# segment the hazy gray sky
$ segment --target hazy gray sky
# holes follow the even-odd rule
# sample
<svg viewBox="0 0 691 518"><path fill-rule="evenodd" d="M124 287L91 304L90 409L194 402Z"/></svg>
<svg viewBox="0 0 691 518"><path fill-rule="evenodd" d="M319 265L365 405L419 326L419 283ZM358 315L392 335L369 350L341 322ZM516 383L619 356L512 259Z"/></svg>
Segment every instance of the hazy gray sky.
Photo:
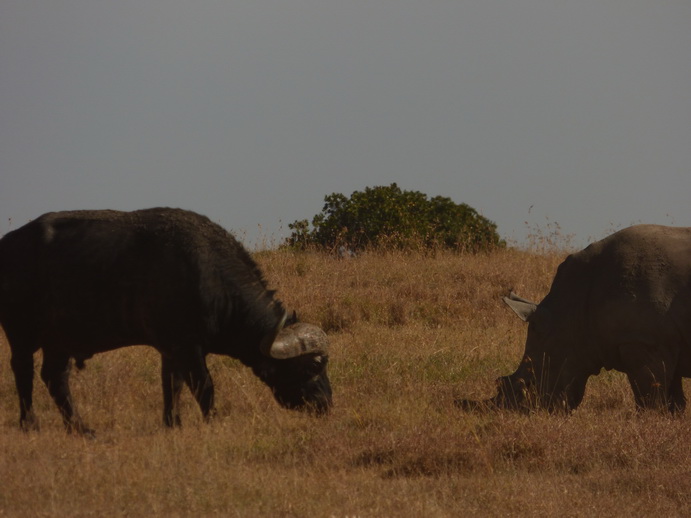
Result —
<svg viewBox="0 0 691 518"><path fill-rule="evenodd" d="M260 234L275 238L287 234L287 223L316 215L322 208L324 195L397 182L402 187L465 202L496 223L503 238L522 240L528 223L557 222L581 244L638 221L691 226L691 2L658 0L361 0L192 1L170 0L5 0L0 3L0 236L47 211L81 208L134 209L162 205L195 209L241 235L251 246Z"/></svg>

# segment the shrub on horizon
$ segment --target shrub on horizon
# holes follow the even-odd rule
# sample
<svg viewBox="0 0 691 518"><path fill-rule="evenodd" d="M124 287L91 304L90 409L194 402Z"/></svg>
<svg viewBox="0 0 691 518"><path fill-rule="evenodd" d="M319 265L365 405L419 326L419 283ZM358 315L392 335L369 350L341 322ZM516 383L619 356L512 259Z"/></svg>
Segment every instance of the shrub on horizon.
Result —
<svg viewBox="0 0 691 518"><path fill-rule="evenodd" d="M442 248L460 251L478 252L505 246L496 231L496 224L481 215L467 204L457 204L447 197L437 196L430 198L418 191L406 191L399 188L395 182L388 186L367 187L364 191L354 191L349 198L342 194L335 193L325 196L322 212L314 216L311 223L306 219L288 224L292 232L285 245L295 249L319 248L332 251L343 249L354 251L391 247L397 249Z"/></svg>

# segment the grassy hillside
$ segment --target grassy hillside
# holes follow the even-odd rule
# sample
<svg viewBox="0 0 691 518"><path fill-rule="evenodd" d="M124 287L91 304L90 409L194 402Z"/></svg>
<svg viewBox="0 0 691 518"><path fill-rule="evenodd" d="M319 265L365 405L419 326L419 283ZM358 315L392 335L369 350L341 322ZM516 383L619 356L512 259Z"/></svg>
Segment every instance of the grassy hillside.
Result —
<svg viewBox="0 0 691 518"><path fill-rule="evenodd" d="M216 384L219 418L205 426L188 391L183 394L183 430L171 431L162 428L158 354L149 348L135 347L97 356L71 378L76 402L86 422L98 431L94 441L64 434L57 412L40 380L36 380L36 409L42 424L42 432L25 434L17 430L18 410L6 343L0 345L0 516L418 516L620 516L633 515L686 516L691 515L691 429L688 415L676 419L655 413L636 414L626 379L619 373L604 373L590 380L583 405L571 416L464 413L453 406L454 396L485 398L493 395L495 377L513 372L522 354L526 328L499 299L510 290L537 301L547 292L556 266L564 257L559 253L533 254L509 249L475 256L440 253L381 253L343 260L314 253L267 252L256 255L267 277L286 305L297 309L303 320L321 324L332 338L330 371L336 407L329 417L317 419L280 409L265 386L235 360L211 356L208 361Z"/></svg>

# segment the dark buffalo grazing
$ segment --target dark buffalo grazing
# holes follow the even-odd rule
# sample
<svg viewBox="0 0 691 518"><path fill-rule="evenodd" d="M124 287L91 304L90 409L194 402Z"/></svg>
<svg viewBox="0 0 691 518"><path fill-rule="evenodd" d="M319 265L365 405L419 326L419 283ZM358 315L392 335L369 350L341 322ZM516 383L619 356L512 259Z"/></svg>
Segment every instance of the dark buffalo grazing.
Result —
<svg viewBox="0 0 691 518"><path fill-rule="evenodd" d="M678 228L653 225L638 225L619 231L579 252L569 256L559 267L548 294L538 305L512 294L504 300L518 316L529 324L525 352L518 368L513 374L497 379L498 394L487 402L458 401L461 407L543 408L568 410L575 409L583 398L588 377L599 373L602 368L619 370L627 375L638 408L663 408L672 412L683 411L686 401L682 388L682 377L691 377L691 228Z"/></svg>
<svg viewBox="0 0 691 518"><path fill-rule="evenodd" d="M167 426L180 425L178 402L183 382L190 388L206 420L213 414L214 388L205 360L207 353L223 354L240 360L270 387L276 400L284 407L324 413L332 406L331 389L326 370L328 360L327 339L321 328L286 317L286 310L268 288L256 263L234 237L204 216L178 209L158 208L129 212L103 210L48 213L0 239L0 321L11 348L11 362L19 398L21 428L39 428L32 408L33 354L41 348L43 352L41 376L60 411L67 429L86 434L92 433L75 411L68 383L72 358L80 368L94 354L139 343L153 346L162 356L163 420Z"/></svg>

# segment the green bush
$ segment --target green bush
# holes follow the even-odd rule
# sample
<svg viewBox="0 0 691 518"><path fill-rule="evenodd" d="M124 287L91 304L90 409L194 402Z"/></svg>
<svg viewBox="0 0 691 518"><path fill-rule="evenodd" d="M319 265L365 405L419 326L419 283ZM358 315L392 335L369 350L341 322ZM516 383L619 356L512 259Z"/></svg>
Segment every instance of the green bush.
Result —
<svg viewBox="0 0 691 518"><path fill-rule="evenodd" d="M389 186L368 187L363 191L355 191L349 198L342 194L334 193L325 197L325 204L321 212L313 217L311 224L306 220L298 220L288 226L293 231L286 244L291 247L301 249L312 246L332 250L342 247L353 251L382 247L409 248L422 247L427 248L440 247L464 251L481 251L505 245L496 232L496 224L483 217L473 208L465 204L457 204L447 197L437 196L430 199L423 193L416 191L403 191L394 183Z"/></svg>

